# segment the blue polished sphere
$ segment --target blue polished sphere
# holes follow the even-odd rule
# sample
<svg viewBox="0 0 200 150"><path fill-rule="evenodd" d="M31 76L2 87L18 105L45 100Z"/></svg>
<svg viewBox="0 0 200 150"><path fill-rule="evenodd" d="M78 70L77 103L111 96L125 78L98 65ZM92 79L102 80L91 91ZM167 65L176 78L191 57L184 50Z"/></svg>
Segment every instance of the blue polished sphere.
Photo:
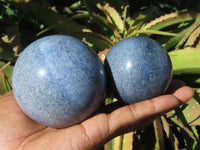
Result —
<svg viewBox="0 0 200 150"><path fill-rule="evenodd" d="M97 110L102 103L104 95L106 78L105 77L105 72L102 63L96 54L86 45L84 43L73 37L64 35L51 35L39 39L30 44L29 46L24 49L17 61L14 68L12 81L14 94L17 102L23 111L32 119L42 124L57 128L64 128L79 123L88 117Z"/></svg>
<svg viewBox="0 0 200 150"><path fill-rule="evenodd" d="M122 100L126 103L129 104L137 102L155 97L160 95L164 93L170 82L172 77L172 65L169 57L166 51L160 44L153 40L148 38L142 37L130 37L119 42L111 48L106 57L105 66L106 64L106 70L108 78L108 84L112 86L107 88L112 90L109 90L114 93L117 98Z"/></svg>

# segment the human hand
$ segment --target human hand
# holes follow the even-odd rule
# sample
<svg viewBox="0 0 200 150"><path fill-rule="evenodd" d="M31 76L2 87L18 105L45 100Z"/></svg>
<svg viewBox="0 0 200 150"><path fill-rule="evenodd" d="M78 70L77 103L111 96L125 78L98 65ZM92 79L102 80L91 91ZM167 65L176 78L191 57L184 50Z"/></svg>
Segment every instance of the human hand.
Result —
<svg viewBox="0 0 200 150"><path fill-rule="evenodd" d="M91 150L98 149L111 139L119 135L132 131L136 130L150 123L158 117L186 102L193 97L193 90L189 87L183 86L181 82L176 81L171 83L169 90L171 94L160 96L152 99L129 105L118 107L120 102L116 102L109 105L104 106L99 113L98 113L79 124L63 129L57 129L44 126L35 122L29 118L23 113L19 107L16 102L12 91L4 95L0 100L0 148L4 150L34 150L38 149L42 150L46 149L65 150L63 149L72 150Z"/></svg>

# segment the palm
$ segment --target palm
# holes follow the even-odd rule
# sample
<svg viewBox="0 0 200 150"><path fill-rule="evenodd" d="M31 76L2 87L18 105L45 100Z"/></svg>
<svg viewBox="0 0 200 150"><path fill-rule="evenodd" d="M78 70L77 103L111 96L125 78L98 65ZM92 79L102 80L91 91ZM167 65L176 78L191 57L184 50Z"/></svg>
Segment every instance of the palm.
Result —
<svg viewBox="0 0 200 150"><path fill-rule="evenodd" d="M56 129L44 126L37 123L28 118L21 110L18 106L15 100L13 93L11 92L8 93L0 99L0 147L6 150L27 149L67 149L76 150L80 149L85 150L92 149L96 149L106 143L107 141L116 136L136 129L149 123L157 117L185 102L193 96L193 92L191 88L185 86L176 90L173 95L167 95L159 97L153 99L130 105L125 106L115 110L110 113L99 113L90 118L78 125L73 126L65 129ZM107 106L109 110L114 108L119 105L115 104L115 102L112 106ZM107 108L103 109L106 110Z"/></svg>
<svg viewBox="0 0 200 150"><path fill-rule="evenodd" d="M0 138L0 147L4 147L4 149L15 150L18 148L31 149L46 149L50 148L57 149L62 149L62 147L67 147L70 149L79 149L78 147L74 146L69 142L71 141L70 137L78 135L77 138L81 138L77 141L83 140L81 139L84 138L79 135L82 131L82 136L86 136L83 134L85 134L83 129L80 125L74 126L70 128L64 129L56 129L44 126L37 123L27 117L21 110L14 99L14 95L11 91L10 93L8 93L1 99L0 104L0 129L1 133Z"/></svg>

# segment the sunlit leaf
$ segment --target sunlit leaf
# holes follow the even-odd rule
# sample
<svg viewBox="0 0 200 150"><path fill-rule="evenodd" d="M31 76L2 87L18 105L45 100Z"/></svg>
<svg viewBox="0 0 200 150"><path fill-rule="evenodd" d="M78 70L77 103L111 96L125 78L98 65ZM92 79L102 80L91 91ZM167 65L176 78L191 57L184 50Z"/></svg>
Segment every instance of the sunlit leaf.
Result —
<svg viewBox="0 0 200 150"><path fill-rule="evenodd" d="M140 29L142 30L138 30L132 33L133 34L129 36L133 36L134 34L143 33L150 34L154 34L168 36L176 36L179 34L167 32L154 30L146 30Z"/></svg>
<svg viewBox="0 0 200 150"><path fill-rule="evenodd" d="M108 15L109 15L113 22L119 30L121 32L125 31L124 30L124 23L121 17L115 8L111 7L107 2L104 6L101 6L105 9L103 10L106 11Z"/></svg>
<svg viewBox="0 0 200 150"><path fill-rule="evenodd" d="M133 144L132 146L133 140L133 132L129 132L131 133L124 134L123 137L123 142L122 146L124 146L120 149L123 150L132 150L133 148Z"/></svg>
<svg viewBox="0 0 200 150"><path fill-rule="evenodd" d="M176 13L167 14L156 19L150 22L143 27L143 29L147 29L160 30L164 28L175 24L184 22L185 21L189 21L194 20L198 17L200 16L200 13L192 12L174 12Z"/></svg>
<svg viewBox="0 0 200 150"><path fill-rule="evenodd" d="M167 41L164 45L164 47L167 51L168 50L173 47L177 45L177 43L178 43L185 37L183 36L187 34L187 33L190 29L191 28L186 28L180 32L177 36L174 36Z"/></svg>
<svg viewBox="0 0 200 150"><path fill-rule="evenodd" d="M142 31L145 24L149 22L149 20L151 20L157 16L161 16L158 14L162 13L158 10L158 8L153 6L151 7L147 8L149 9L145 9L142 11L135 14L137 15L131 16L129 20L127 20L127 24L130 25L126 28L128 29L127 36L128 37L132 36L133 35L135 34L133 33L141 29ZM158 13L154 14L156 13L154 12L160 12ZM146 30L145 28L144 30ZM159 31L158 29L157 31Z"/></svg>
<svg viewBox="0 0 200 150"><path fill-rule="evenodd" d="M12 67L8 61L8 63L2 62L0 60L0 69L3 69L3 71L9 79L11 79L13 70L13 65Z"/></svg>
<svg viewBox="0 0 200 150"><path fill-rule="evenodd" d="M188 127L188 123L187 125L185 121L185 117L184 118L182 111L183 109L180 110L179 107L176 111L172 111L167 113L168 118L170 118L170 120L184 131L184 133L188 133L187 134L191 139L196 140L196 137L193 133ZM184 120L181 120L181 118L184 119Z"/></svg>
<svg viewBox="0 0 200 150"><path fill-rule="evenodd" d="M104 147L104 150L121 150L122 144L122 136L118 136L108 142Z"/></svg>
<svg viewBox="0 0 200 150"><path fill-rule="evenodd" d="M196 125L200 126L200 97L198 96L196 96L196 97L187 102L187 103L183 110L182 109L182 113L183 113L186 120L189 125Z"/></svg>
<svg viewBox="0 0 200 150"><path fill-rule="evenodd" d="M9 82L7 76L5 74L1 69L0 71L0 95L2 95L6 93L12 89L11 84L10 80Z"/></svg>
<svg viewBox="0 0 200 150"><path fill-rule="evenodd" d="M175 138L175 134L173 134L172 129L171 129L169 124L165 117L163 115L161 118L163 124L163 128L166 134L167 139L168 138L170 146L171 146L173 150L179 150L178 141L176 137Z"/></svg>
<svg viewBox="0 0 200 150"><path fill-rule="evenodd" d="M112 13L111 15L112 9L111 10L108 8L113 8L111 7L107 4L104 5L104 6L100 4L97 4L97 6L105 15L105 19L106 17L107 22L109 22L108 26L105 28L110 28L111 32L112 31L115 38L115 42L116 40L117 42L121 40L122 38L122 37L120 33L121 30L121 34L122 33L124 29L124 27L123 28L123 30L120 29L120 24L123 24L123 26L125 25L124 24L123 20L121 18L118 24L116 24L116 21L118 20L115 19L117 15L118 13L119 12L113 13L116 15L115 17Z"/></svg>
<svg viewBox="0 0 200 150"><path fill-rule="evenodd" d="M187 41L188 37L189 39L191 35L200 24L199 18L200 16L198 16L194 19L196 19L194 23L188 28L187 33L186 31L182 38L178 43L176 46L176 50L177 49L183 45L185 45L183 44ZM193 39L193 35L191 38Z"/></svg>
<svg viewBox="0 0 200 150"><path fill-rule="evenodd" d="M188 39L185 45L185 47L189 46L193 46L198 39L197 39L200 35L200 25L191 33L191 34ZM200 23L200 19L199 22Z"/></svg>
<svg viewBox="0 0 200 150"><path fill-rule="evenodd" d="M81 1L77 1L73 3L70 7L72 9L78 9L81 5Z"/></svg>
<svg viewBox="0 0 200 150"><path fill-rule="evenodd" d="M171 58L173 69L173 73L176 74L180 74L184 73L195 74L200 73L200 49L198 48L187 48L189 49L178 50L170 52L169 53L170 58Z"/></svg>
<svg viewBox="0 0 200 150"><path fill-rule="evenodd" d="M164 135L162 126L161 121L160 119L156 119L153 123L154 123L154 129L156 140L156 148L157 150L161 150L165 149Z"/></svg>

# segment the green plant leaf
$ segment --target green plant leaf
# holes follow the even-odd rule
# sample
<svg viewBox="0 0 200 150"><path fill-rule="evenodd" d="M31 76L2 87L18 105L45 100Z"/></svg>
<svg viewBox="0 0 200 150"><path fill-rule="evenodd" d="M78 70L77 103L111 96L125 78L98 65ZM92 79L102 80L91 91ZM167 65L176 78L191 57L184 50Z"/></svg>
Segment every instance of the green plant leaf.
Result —
<svg viewBox="0 0 200 150"><path fill-rule="evenodd" d="M109 4L105 4L103 7L101 4L97 4L97 6L105 15L106 21L103 22L110 22L106 24L110 25L105 28L108 28L112 31L115 38L114 38L116 41L117 42L121 40L122 38L122 37L120 33L120 27L119 29L120 26L116 24L115 20L116 22L117 20L115 19L118 13L119 12L113 13L116 15L116 16L112 15L111 13L112 11L108 8L113 8L109 6L106 6ZM122 22L118 24L124 23L122 19L119 19L122 20L118 22ZM121 31L122 34L124 32L122 31ZM102 18L102 17L103 16L99 17Z"/></svg>
<svg viewBox="0 0 200 150"><path fill-rule="evenodd" d="M114 24L104 17L100 15L93 13L93 18L96 22L98 25L103 25L104 27L109 29L110 31L115 32L116 28L115 28ZM119 36L118 34L117 36Z"/></svg>
<svg viewBox="0 0 200 150"><path fill-rule="evenodd" d="M157 119L153 122L154 126L154 130L156 139L156 145L155 145L157 150L164 150L165 149L165 145L164 138L163 130L162 126L161 121L160 119Z"/></svg>
<svg viewBox="0 0 200 150"><path fill-rule="evenodd" d="M12 89L11 84L11 83L8 78L2 70L0 70L0 95L2 95L6 93Z"/></svg>
<svg viewBox="0 0 200 150"><path fill-rule="evenodd" d="M200 16L200 13L194 12L177 12L173 13L167 14L156 19L150 22L143 27L143 29L147 29L160 30L164 28L175 24L180 23L187 21L195 20L196 18Z"/></svg>
<svg viewBox="0 0 200 150"><path fill-rule="evenodd" d="M116 137L108 142L106 145L105 143L104 150L121 150L122 144L121 145L122 141L122 136L118 136Z"/></svg>
<svg viewBox="0 0 200 150"><path fill-rule="evenodd" d="M9 64L11 63L9 61L8 63L2 62L0 60L0 70L4 70L3 71L10 80L11 80L13 70L13 66Z"/></svg>
<svg viewBox="0 0 200 150"><path fill-rule="evenodd" d="M76 37L82 40L84 37L86 40L86 42L88 42L94 45L95 47L93 48L96 48L96 51L104 50L104 49L112 47L113 45L112 41L108 38L100 34L95 33L91 32L76 32L71 34L69 34Z"/></svg>
<svg viewBox="0 0 200 150"><path fill-rule="evenodd" d="M188 28L187 32L184 33L186 34L184 34L182 39L180 40L176 46L176 50L177 49L183 45L184 45L184 44L191 35L194 30L200 25L199 16L198 16L194 19L196 19L194 23L189 27ZM190 37L193 38L193 37L194 36Z"/></svg>
<svg viewBox="0 0 200 150"><path fill-rule="evenodd" d="M174 36L167 41L164 45L163 47L167 50L168 50L176 45L178 44L176 43L178 43L183 39L190 29L191 28L186 28L180 32L177 36Z"/></svg>
<svg viewBox="0 0 200 150"><path fill-rule="evenodd" d="M13 59L16 55L12 50L12 47L11 50L9 45L7 45L7 46L0 43L0 59L5 59L9 60Z"/></svg>
<svg viewBox="0 0 200 150"><path fill-rule="evenodd" d="M186 73L187 74L199 74L200 72L200 49L198 48L188 48L186 49L178 50L169 52L169 55L171 59L173 68L173 73L177 75L180 74Z"/></svg>
<svg viewBox="0 0 200 150"><path fill-rule="evenodd" d="M3 59L12 60L16 55L13 50L11 45L10 44L5 42L1 39L0 40L0 59Z"/></svg>
<svg viewBox="0 0 200 150"><path fill-rule="evenodd" d="M111 18L113 22L122 34L124 30L124 22L119 14L115 8L110 6L107 2L104 6L101 6L105 9L104 10L107 14Z"/></svg>
<svg viewBox="0 0 200 150"><path fill-rule="evenodd" d="M198 139L196 137L190 129L189 130L188 123L187 125L185 121L183 124L183 120L179 119L182 118L186 119L185 118L185 115L184 117L181 109L180 111L178 107L176 110L177 111L172 111L167 113L168 119L169 117L171 121L179 127L186 133L187 133L188 136L194 140Z"/></svg>
<svg viewBox="0 0 200 150"><path fill-rule="evenodd" d="M81 7L81 1L77 1L73 3L70 7L72 9L77 9Z"/></svg>
<svg viewBox="0 0 200 150"><path fill-rule="evenodd" d="M132 150L133 146L132 147L133 139L133 132L129 132L131 133L124 134L123 137L123 141L121 150Z"/></svg>
<svg viewBox="0 0 200 150"><path fill-rule="evenodd" d="M183 109L182 112L184 115L186 122L190 125L196 125L200 126L200 98L197 94L196 96L186 103L186 105Z"/></svg>
<svg viewBox="0 0 200 150"><path fill-rule="evenodd" d="M84 27L76 23L69 18L65 18L65 17L58 14L52 10L42 6L36 1L30 1L26 2L23 0L20 1L16 0L2 0L14 6L23 11L25 11L33 15L43 22L46 26L55 26L53 29L58 32L61 33L69 33L74 32L81 31L85 28Z"/></svg>
<svg viewBox="0 0 200 150"><path fill-rule="evenodd" d="M163 128L166 134L167 139L168 137L169 143L170 145L173 150L179 150L178 141L175 137L175 133L174 135L173 133L168 122L164 116L162 116L161 119L163 124Z"/></svg>
<svg viewBox="0 0 200 150"><path fill-rule="evenodd" d="M140 33L153 34L161 35L168 36L176 36L179 34L167 32L154 30L146 30L140 29L142 30L137 30L130 35L130 36L134 36L134 35L139 33L140 35Z"/></svg>
<svg viewBox="0 0 200 150"><path fill-rule="evenodd" d="M200 25L191 33L191 34L188 39L185 45L185 47L192 46L194 45L196 41L200 34ZM199 22L200 23L200 19Z"/></svg>

